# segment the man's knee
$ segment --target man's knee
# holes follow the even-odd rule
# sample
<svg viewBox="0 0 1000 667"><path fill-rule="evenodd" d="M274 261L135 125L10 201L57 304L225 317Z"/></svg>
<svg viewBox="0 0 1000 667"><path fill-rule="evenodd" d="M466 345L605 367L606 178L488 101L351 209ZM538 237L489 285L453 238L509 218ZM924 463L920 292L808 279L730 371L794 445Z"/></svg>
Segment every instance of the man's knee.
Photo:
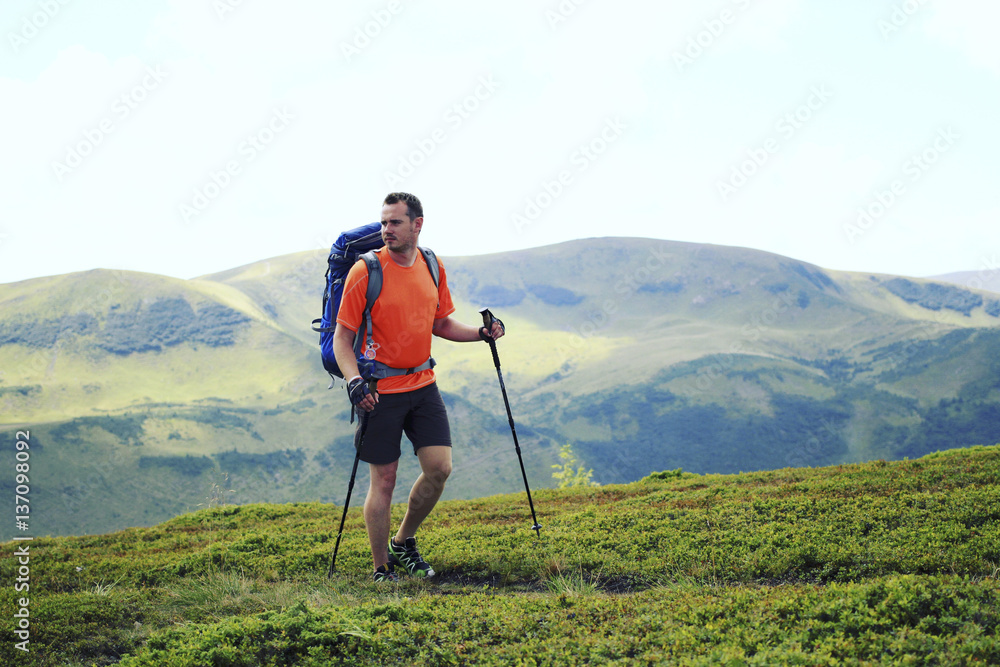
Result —
<svg viewBox="0 0 1000 667"><path fill-rule="evenodd" d="M381 495L392 495L396 482L396 466L393 464L383 466L372 466L371 477L371 483L372 491Z"/></svg>
<svg viewBox="0 0 1000 667"><path fill-rule="evenodd" d="M452 471L451 447L428 447L418 451L422 471L426 477L433 479L436 483L443 484L450 475Z"/></svg>

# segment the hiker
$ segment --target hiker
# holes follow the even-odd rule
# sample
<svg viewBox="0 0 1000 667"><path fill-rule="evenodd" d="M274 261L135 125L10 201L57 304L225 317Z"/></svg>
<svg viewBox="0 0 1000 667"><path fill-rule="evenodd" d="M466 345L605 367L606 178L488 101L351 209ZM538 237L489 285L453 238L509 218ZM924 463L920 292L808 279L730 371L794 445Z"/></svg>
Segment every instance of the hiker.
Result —
<svg viewBox="0 0 1000 667"><path fill-rule="evenodd" d="M374 395L359 371L354 349L355 335L362 323L368 275L364 260L356 262L346 277L332 348L347 384L351 403L363 414L354 445L361 446L359 458L369 464L371 481L364 505L364 518L372 553L376 581L396 581L395 566L402 566L411 576L432 577L435 571L417 551L415 534L440 497L452 467L451 438L446 410L435 381L430 355L432 335L456 342L495 340L504 335L503 325L496 321L490 329L461 323L450 316L455 310L447 284L444 265L440 265L437 289L417 241L424 221L421 201L411 193L389 193L383 202L381 220L384 247L376 251L383 274L383 288L371 311L372 341L363 352L366 359L372 359L392 369L404 369L379 380ZM412 443L422 471L410 491L407 510L397 532L390 537L390 510L404 430Z"/></svg>

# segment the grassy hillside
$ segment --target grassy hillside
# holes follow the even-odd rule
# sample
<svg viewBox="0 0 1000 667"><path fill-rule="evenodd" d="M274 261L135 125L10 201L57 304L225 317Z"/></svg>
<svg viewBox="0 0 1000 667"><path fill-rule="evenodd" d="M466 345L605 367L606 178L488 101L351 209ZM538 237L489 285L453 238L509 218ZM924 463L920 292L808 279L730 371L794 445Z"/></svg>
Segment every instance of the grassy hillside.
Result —
<svg viewBox="0 0 1000 667"><path fill-rule="evenodd" d="M442 258L461 320L476 323L478 307L489 306L505 321L509 333L498 346L531 484L548 487L559 447L568 441L601 483L628 482L663 468L722 473L915 457L946 447L986 445L1000 441L1000 298L993 293L913 278L830 271L792 259L749 249L637 239L590 239L530 250L473 257ZM141 273L99 270L0 285L0 440L27 426L45 449L37 464L42 523L51 534L92 533L155 523L196 508L214 485L224 486L232 503L340 501L353 454L344 391L329 390L310 323L320 306L327 252L309 250L186 281ZM456 472L446 497L458 499L515 491L522 485L492 361L486 346L436 340L433 350L455 433ZM417 474L414 458L404 455L404 479ZM12 493L12 481L0 478L0 491ZM14 535L10 526L0 526L0 540Z"/></svg>
<svg viewBox="0 0 1000 667"><path fill-rule="evenodd" d="M1000 445L947 451L915 460L725 475L700 475L669 470L626 485L539 491L534 496L542 528L540 538L531 531L524 493L441 504L420 534L420 548L440 573L436 579L375 586L368 578L369 558L359 510L350 510L335 576L325 577L341 511L324 503L226 506L208 497L208 507L158 525L97 536L35 539L31 548L30 653L18 652L10 638L0 646L4 665L120 665L539 664L996 664L1000 659L1000 483ZM4 609L14 609L17 596L11 585L0 589ZM4 581L14 580L16 564L11 557L0 562ZM13 638L14 618L7 612L0 621L5 636Z"/></svg>

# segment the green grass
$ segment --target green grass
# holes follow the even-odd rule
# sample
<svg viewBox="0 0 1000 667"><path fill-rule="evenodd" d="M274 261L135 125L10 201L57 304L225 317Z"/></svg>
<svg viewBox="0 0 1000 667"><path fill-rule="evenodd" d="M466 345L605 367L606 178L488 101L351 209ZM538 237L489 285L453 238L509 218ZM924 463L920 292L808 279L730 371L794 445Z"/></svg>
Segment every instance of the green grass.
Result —
<svg viewBox="0 0 1000 667"><path fill-rule="evenodd" d="M325 576L342 508L318 503L277 505L211 506L152 527L86 537L39 538L31 542L32 652L16 652L10 640L0 645L3 664L58 665L595 664L995 664L1000 658L1000 483L1000 445L947 451L915 460L725 475L695 475L674 469L631 484L534 492L542 531L534 536L524 493L441 503L420 533L420 548L440 574L432 580L377 586L369 580L370 555L358 507L350 511L334 577ZM11 585L0 590L5 610L13 608L17 595ZM0 563L3 581L13 581L15 562L9 558ZM6 613L0 628L10 638L14 620Z"/></svg>

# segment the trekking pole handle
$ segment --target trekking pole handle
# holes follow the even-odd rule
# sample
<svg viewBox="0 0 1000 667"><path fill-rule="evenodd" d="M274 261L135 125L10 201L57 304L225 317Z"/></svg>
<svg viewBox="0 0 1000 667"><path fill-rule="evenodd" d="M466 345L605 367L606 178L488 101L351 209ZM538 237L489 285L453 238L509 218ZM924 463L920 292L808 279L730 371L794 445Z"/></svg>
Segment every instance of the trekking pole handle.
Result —
<svg viewBox="0 0 1000 667"><path fill-rule="evenodd" d="M488 330L491 330L494 322L496 322L496 319L488 308L483 308L478 312L482 315L484 327Z"/></svg>
<svg viewBox="0 0 1000 667"><path fill-rule="evenodd" d="M483 308L478 312L482 315L484 326L488 333L492 330L492 326L497 320L490 311L489 308ZM495 364L496 368L501 368L496 346L496 341L491 336L485 341L489 343Z"/></svg>
<svg viewBox="0 0 1000 667"><path fill-rule="evenodd" d="M373 400L377 399L377 385L378 379L373 377L369 379L367 384L367 388L370 394L373 398ZM366 413L366 417L369 413Z"/></svg>

